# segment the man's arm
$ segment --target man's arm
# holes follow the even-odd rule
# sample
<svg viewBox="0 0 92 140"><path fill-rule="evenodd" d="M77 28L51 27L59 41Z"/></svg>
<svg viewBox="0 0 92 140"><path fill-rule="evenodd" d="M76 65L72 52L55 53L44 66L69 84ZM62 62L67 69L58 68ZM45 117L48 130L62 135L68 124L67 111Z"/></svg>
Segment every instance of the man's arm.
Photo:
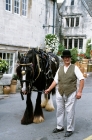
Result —
<svg viewBox="0 0 92 140"><path fill-rule="evenodd" d="M51 85L50 85L48 89L45 90L45 94L47 94L57 85L55 81L53 81Z"/></svg>
<svg viewBox="0 0 92 140"><path fill-rule="evenodd" d="M79 88L76 94L76 98L79 99L80 99L82 95L82 91L84 86L84 79L82 79L81 81L80 79Z"/></svg>

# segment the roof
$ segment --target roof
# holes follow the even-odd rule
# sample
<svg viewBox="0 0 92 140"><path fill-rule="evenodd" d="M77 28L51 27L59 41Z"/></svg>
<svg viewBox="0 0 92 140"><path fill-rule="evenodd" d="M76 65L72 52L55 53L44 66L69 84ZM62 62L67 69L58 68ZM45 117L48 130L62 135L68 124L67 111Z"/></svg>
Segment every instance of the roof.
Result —
<svg viewBox="0 0 92 140"><path fill-rule="evenodd" d="M92 15L92 0L81 0L83 4L89 13L91 17Z"/></svg>

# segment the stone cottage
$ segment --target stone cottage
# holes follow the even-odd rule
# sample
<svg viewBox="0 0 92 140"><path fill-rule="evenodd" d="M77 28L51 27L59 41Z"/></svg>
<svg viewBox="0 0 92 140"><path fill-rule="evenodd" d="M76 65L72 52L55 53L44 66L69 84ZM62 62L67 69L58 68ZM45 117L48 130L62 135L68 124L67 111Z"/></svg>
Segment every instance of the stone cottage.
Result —
<svg viewBox="0 0 92 140"><path fill-rule="evenodd" d="M85 52L86 48L86 44L89 39L92 39L92 0L64 0L62 4L60 5L59 3L57 6L57 25L62 28L56 28L57 34L59 34L64 46L66 47L66 49L78 48L78 51L81 52Z"/></svg>

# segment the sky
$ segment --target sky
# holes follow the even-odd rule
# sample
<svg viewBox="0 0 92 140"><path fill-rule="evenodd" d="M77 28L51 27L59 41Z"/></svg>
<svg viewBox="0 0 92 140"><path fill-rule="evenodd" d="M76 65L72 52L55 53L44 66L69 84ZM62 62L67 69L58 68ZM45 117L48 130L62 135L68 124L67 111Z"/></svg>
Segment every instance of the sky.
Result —
<svg viewBox="0 0 92 140"><path fill-rule="evenodd" d="M61 3L65 0L57 0L57 3Z"/></svg>

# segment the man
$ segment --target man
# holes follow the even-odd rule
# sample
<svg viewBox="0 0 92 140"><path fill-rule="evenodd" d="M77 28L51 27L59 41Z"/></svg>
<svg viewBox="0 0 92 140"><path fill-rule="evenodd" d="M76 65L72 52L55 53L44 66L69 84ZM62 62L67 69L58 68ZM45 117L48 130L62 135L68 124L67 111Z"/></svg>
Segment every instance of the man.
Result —
<svg viewBox="0 0 92 140"><path fill-rule="evenodd" d="M82 92L84 85L84 79L83 75L78 67L73 64L71 64L71 52L68 50L64 50L61 57L63 58L64 65L59 68L55 76L54 80L48 89L45 90L45 94L47 94L57 85L58 85L58 89L56 93L56 97L57 111L57 126L53 131L53 133L57 133L64 130L64 123L65 111L66 109L67 117L67 130L65 134L65 137L68 137L72 135L74 131L75 117L75 108L76 100L81 98L82 94ZM79 81L79 86L77 90L77 87L77 78Z"/></svg>

